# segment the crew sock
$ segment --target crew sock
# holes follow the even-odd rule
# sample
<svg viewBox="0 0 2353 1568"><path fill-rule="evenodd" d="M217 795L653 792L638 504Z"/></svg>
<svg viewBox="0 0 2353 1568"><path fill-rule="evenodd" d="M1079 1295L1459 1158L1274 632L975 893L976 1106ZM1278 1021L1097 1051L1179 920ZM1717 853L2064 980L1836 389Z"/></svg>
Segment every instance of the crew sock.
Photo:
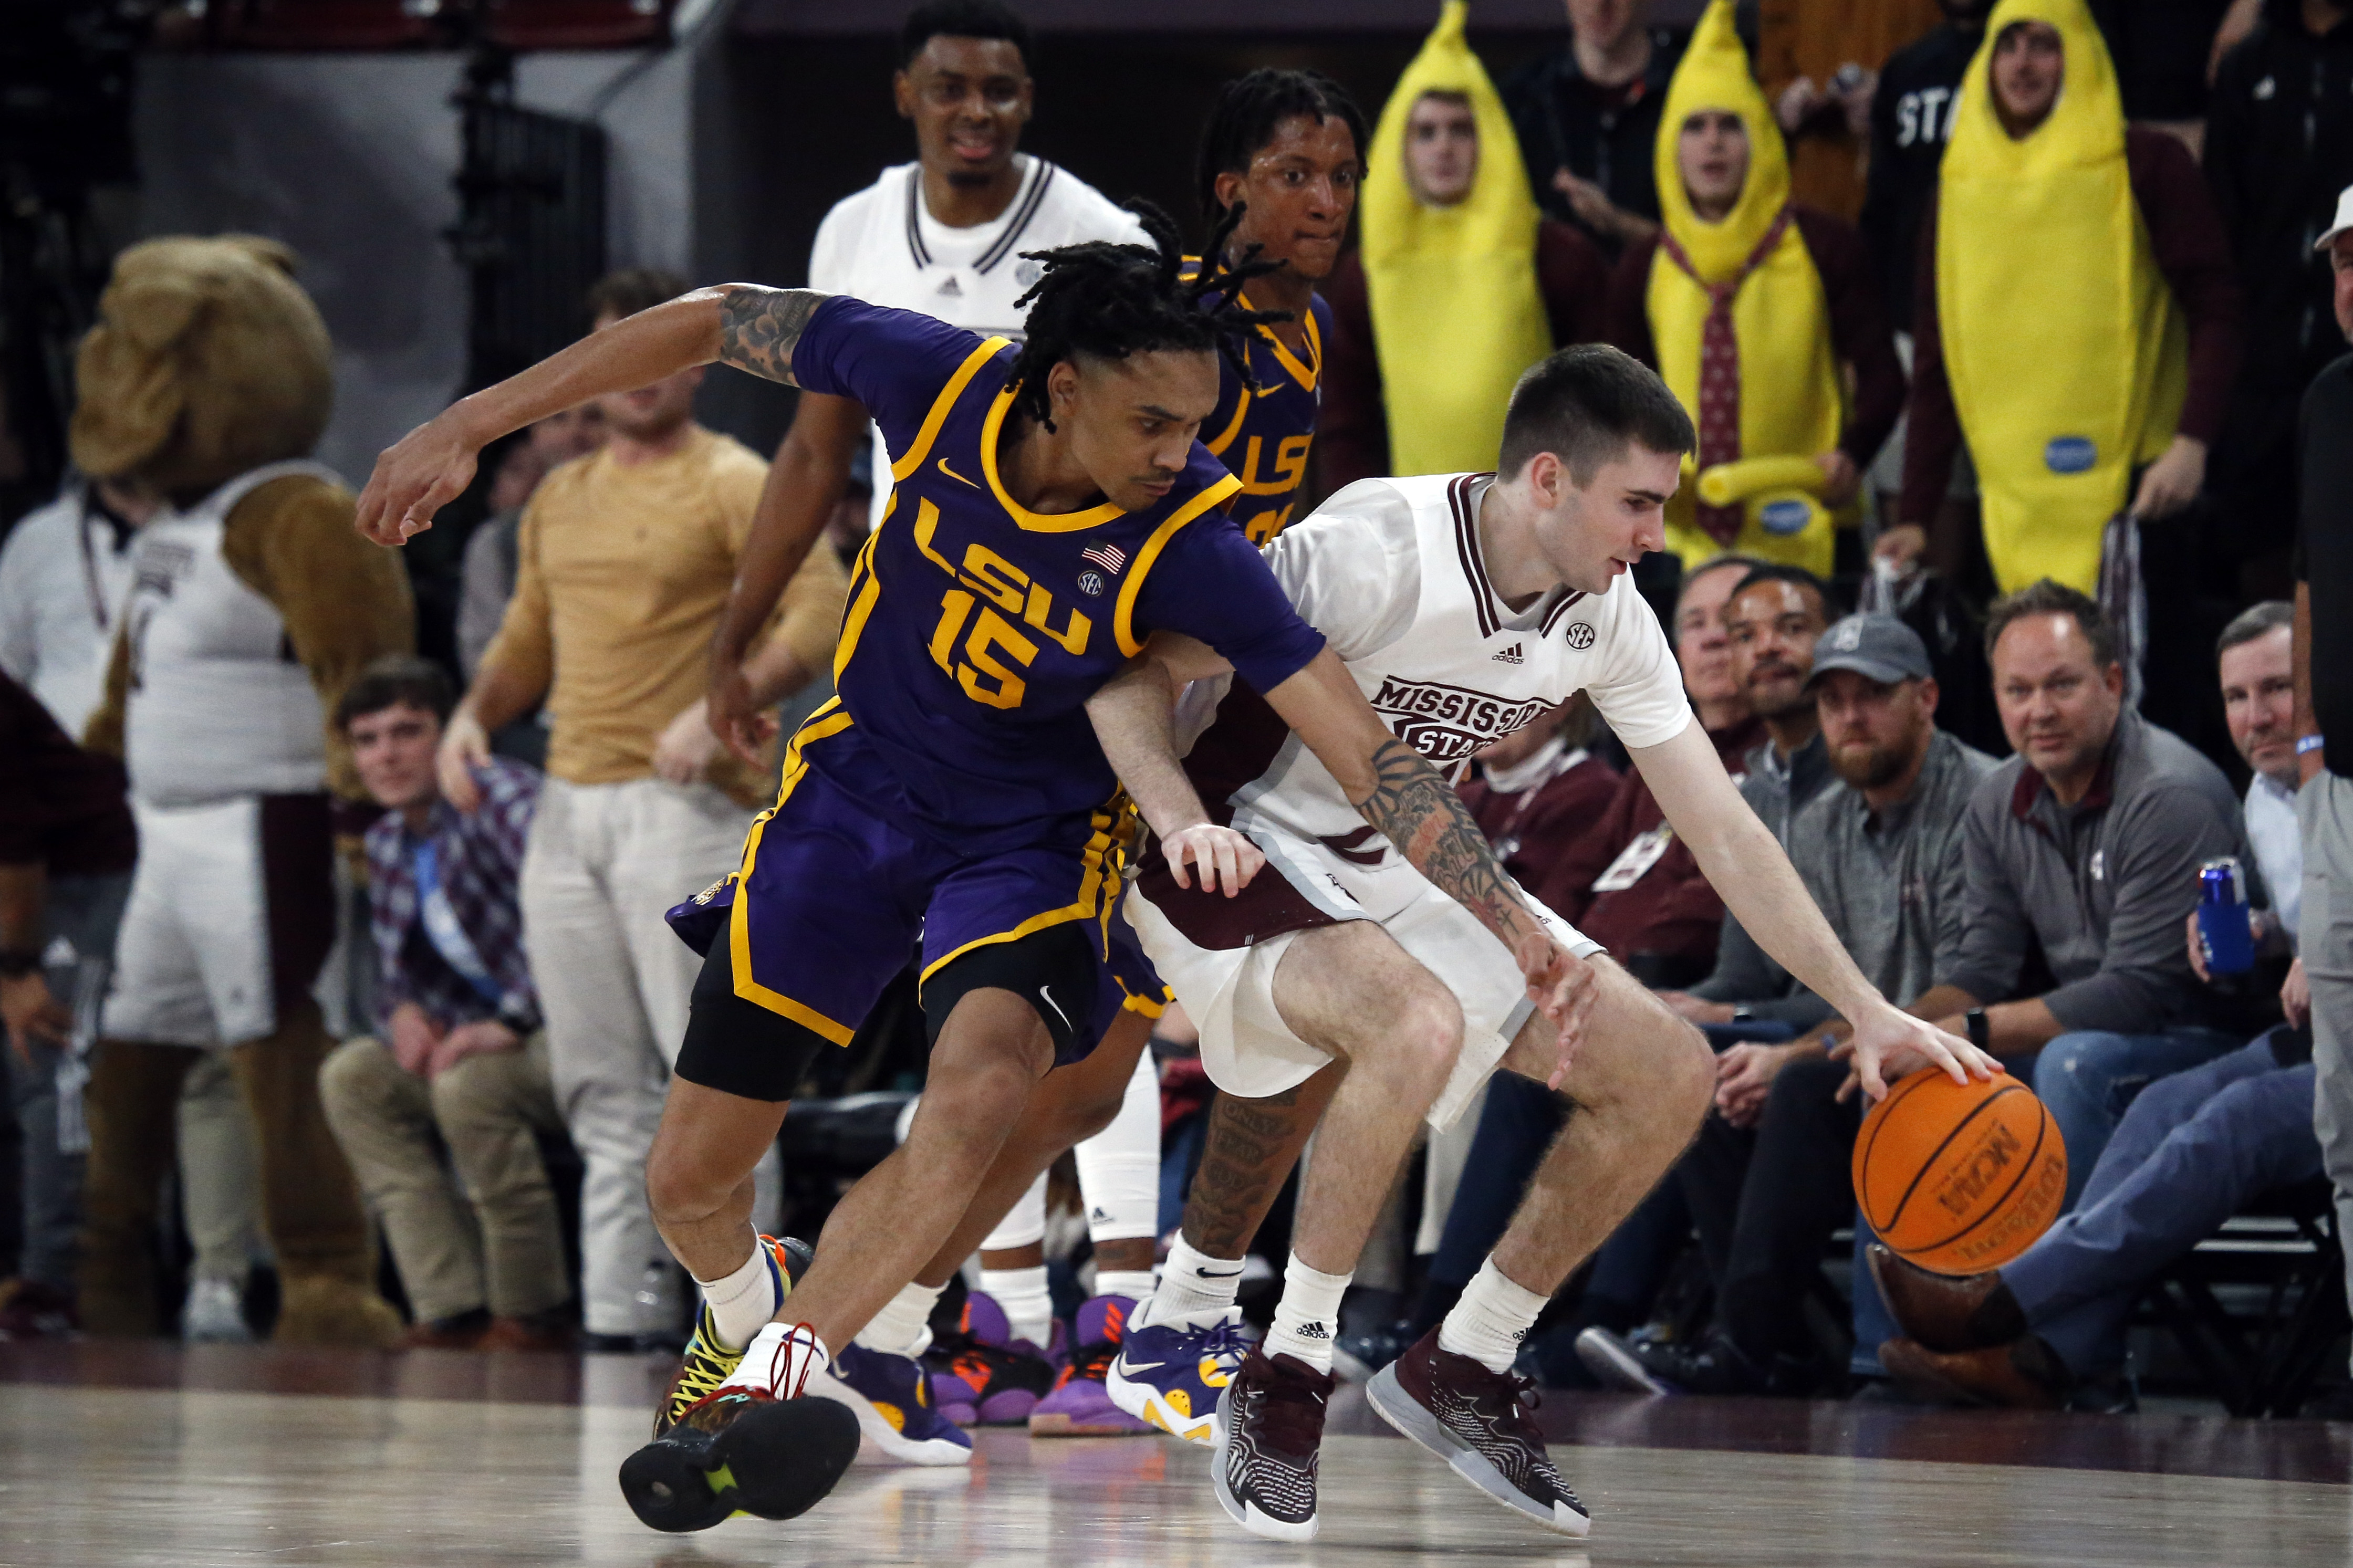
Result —
<svg viewBox="0 0 2353 1568"><path fill-rule="evenodd" d="M911 1282L901 1289L854 1338L854 1342L867 1349L913 1358L921 1356L931 1346L932 1337L928 1319L944 1287Z"/></svg>
<svg viewBox="0 0 2353 1568"><path fill-rule="evenodd" d="M1472 1357L1497 1373L1510 1371L1526 1337L1549 1299L1523 1288L1504 1275L1490 1257L1440 1325L1439 1348L1449 1352Z"/></svg>
<svg viewBox="0 0 2353 1568"><path fill-rule="evenodd" d="M1006 1313L1011 1336L1025 1341L1042 1351L1050 1344L1054 1321L1048 1268L1042 1264L1029 1268L982 1270L982 1288Z"/></svg>
<svg viewBox="0 0 2353 1568"><path fill-rule="evenodd" d="M1282 1295L1261 1351L1269 1358L1286 1353L1326 1374L1332 1371L1332 1353L1341 1301L1354 1273L1330 1274L1308 1267L1294 1252L1286 1267Z"/></svg>
<svg viewBox="0 0 2353 1568"><path fill-rule="evenodd" d="M775 1315L783 1303L776 1269L766 1242L757 1239L750 1256L740 1267L715 1280L697 1280L712 1317L722 1348L731 1352L742 1351Z"/></svg>
<svg viewBox="0 0 2353 1568"><path fill-rule="evenodd" d="M1235 1303L1244 1266L1242 1260L1215 1258L1189 1245L1180 1234L1174 1241L1146 1314L1143 1314L1153 1323L1166 1324L1181 1320L1193 1323L1200 1323L1230 1309Z"/></svg>

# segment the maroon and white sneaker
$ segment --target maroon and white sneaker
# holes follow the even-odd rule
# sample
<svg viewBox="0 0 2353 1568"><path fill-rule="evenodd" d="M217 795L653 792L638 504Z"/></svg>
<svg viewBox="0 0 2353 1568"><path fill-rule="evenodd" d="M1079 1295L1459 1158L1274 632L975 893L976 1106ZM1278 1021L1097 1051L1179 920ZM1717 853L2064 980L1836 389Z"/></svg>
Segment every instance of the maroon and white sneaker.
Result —
<svg viewBox="0 0 2353 1568"><path fill-rule="evenodd" d="M1218 1500L1228 1514L1252 1532L1274 1540L1306 1542L1315 1537L1318 1458L1327 1402L1335 1380L1288 1354L1269 1358L1254 1347L1244 1359L1218 1400L1213 1419L1213 1483Z"/></svg>
<svg viewBox="0 0 2353 1568"><path fill-rule="evenodd" d="M1477 1360L1440 1350L1435 1327L1395 1362L1377 1374L1366 1388L1370 1405L1394 1428L1436 1456L1493 1499L1556 1531L1583 1538L1590 1529L1590 1515L1554 1467L1532 1416L1534 1379L1513 1373L1494 1373Z"/></svg>

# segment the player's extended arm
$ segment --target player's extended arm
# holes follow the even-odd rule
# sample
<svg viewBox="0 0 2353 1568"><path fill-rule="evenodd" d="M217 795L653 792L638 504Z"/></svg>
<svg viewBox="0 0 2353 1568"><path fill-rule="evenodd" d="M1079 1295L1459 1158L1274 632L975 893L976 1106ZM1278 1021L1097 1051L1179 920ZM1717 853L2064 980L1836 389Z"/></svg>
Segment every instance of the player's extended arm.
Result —
<svg viewBox="0 0 2353 1568"><path fill-rule="evenodd" d="M754 689L755 685L780 686L781 680L760 681L745 669L747 652L843 495L853 454L866 429L865 411L851 399L806 391L776 455L737 560L734 578L711 645L709 723L733 752L753 763L763 739L758 717L776 697Z"/></svg>
<svg viewBox="0 0 2353 1568"><path fill-rule="evenodd" d="M1490 849L1486 837L1443 775L1416 750L1392 733L1370 706L1340 657L1327 647L1309 664L1265 694L1268 701L1333 774L1352 804L1430 882L1473 914L1515 955L1533 998L1559 1030L1564 1073L1597 992L1592 969L1556 942L1517 892Z"/></svg>
<svg viewBox="0 0 2353 1568"><path fill-rule="evenodd" d="M397 545L429 526L434 512L461 493L471 480L479 450L497 437L600 395L636 389L696 365L716 361L788 384L793 347L826 295L808 289L778 289L746 284L725 284L691 292L596 331L522 373L458 401L382 454L358 502L355 527L378 544Z"/></svg>
<svg viewBox="0 0 2353 1568"><path fill-rule="evenodd" d="M1102 747L1142 816L1158 838L1178 887L1189 887L1188 865L1198 867L1203 890L1235 895L1264 865L1264 855L1244 834L1213 824L1176 755L1171 723L1175 701L1187 681L1221 673L1228 668L1209 648L1192 638L1166 633L1154 636L1145 653L1091 697L1086 707Z"/></svg>
<svg viewBox="0 0 2353 1568"><path fill-rule="evenodd" d="M1901 1073L1923 1065L1938 1065L1959 1081L1989 1078L2001 1070L1995 1059L1890 1004L1862 974L1811 899L1781 846L1732 784L1704 732L1695 721L1665 743L1629 751L1678 837L1689 845L1704 874L1738 921L1777 962L1839 1011L1854 1027L1855 1064L1864 1088L1875 1100L1886 1091L1883 1068Z"/></svg>

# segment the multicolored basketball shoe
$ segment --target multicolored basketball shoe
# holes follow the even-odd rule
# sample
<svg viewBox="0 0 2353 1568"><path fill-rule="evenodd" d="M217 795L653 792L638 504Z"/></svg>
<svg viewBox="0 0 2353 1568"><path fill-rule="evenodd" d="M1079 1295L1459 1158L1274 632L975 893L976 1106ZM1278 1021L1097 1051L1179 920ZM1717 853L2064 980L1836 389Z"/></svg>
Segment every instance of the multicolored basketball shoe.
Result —
<svg viewBox="0 0 2353 1568"><path fill-rule="evenodd" d="M625 1499L642 1523L676 1533L710 1528L740 1511L776 1521L796 1517L828 1495L859 1453L860 1429L855 1415L836 1401L804 1396L804 1387L818 1358L818 1339L805 1324L788 1331L772 1323L757 1337L731 1378L688 1405L656 1439L624 1460L618 1479ZM754 1363L757 1376L744 1374Z"/></svg>
<svg viewBox="0 0 2353 1568"><path fill-rule="evenodd" d="M656 1414L652 1436L659 1441L676 1425L688 1408L712 1392L734 1372L742 1361L743 1352L727 1350L718 1336L712 1313L706 1302L698 1312L695 1329L686 1347L680 1369ZM797 1237L776 1238L760 1235L758 1245L766 1257L779 1302L789 1297L792 1288L814 1258L813 1246Z"/></svg>
<svg viewBox="0 0 2353 1568"><path fill-rule="evenodd" d="M808 1380L808 1393L848 1405L866 1440L883 1457L902 1463L927 1466L968 1465L972 1455L972 1439L941 1415L933 1403L924 1369L914 1358L873 1350L852 1342L838 1352L829 1367L818 1370Z"/></svg>
<svg viewBox="0 0 2353 1568"><path fill-rule="evenodd" d="M1476 1359L1442 1351L1435 1327L1372 1379L1367 1388L1368 1403L1393 1427L1430 1452L1493 1500L1558 1532L1581 1538L1590 1531L1590 1515L1554 1467L1531 1412L1533 1379L1512 1372L1495 1373Z"/></svg>
<svg viewBox="0 0 2353 1568"><path fill-rule="evenodd" d="M1001 1305L985 1291L968 1293L954 1330L937 1336L922 1359L930 1377L931 1395L941 1415L957 1426L1021 1426L1054 1384L1057 1364L1065 1342L1065 1330L1056 1321L1051 1344L1043 1352L1027 1340L1016 1338Z"/></svg>
<svg viewBox="0 0 2353 1568"><path fill-rule="evenodd" d="M1165 1324L1151 1321L1148 1301L1140 1313L1145 1322L1130 1322L1122 1346L1105 1378L1106 1394L1120 1409L1180 1438L1206 1446L1212 1442L1212 1418L1217 1402L1251 1347L1241 1332L1242 1313L1236 1306L1198 1324L1180 1318Z"/></svg>
<svg viewBox="0 0 2353 1568"><path fill-rule="evenodd" d="M1311 1542L1317 1532L1317 1497L1320 1444L1327 1405L1336 1379L1287 1354L1268 1358L1253 1348L1243 1360L1219 1399L1214 1416L1212 1480L1219 1501L1228 1514L1251 1532L1272 1540Z"/></svg>
<svg viewBox="0 0 2353 1568"><path fill-rule="evenodd" d="M1153 1431L1153 1425L1121 1409L1112 1399L1104 1383L1124 1341L1126 1323L1136 1304L1126 1297L1101 1296L1088 1300L1081 1308L1075 1321L1074 1344L1052 1390L1029 1414L1029 1424L1032 1436L1125 1435Z"/></svg>

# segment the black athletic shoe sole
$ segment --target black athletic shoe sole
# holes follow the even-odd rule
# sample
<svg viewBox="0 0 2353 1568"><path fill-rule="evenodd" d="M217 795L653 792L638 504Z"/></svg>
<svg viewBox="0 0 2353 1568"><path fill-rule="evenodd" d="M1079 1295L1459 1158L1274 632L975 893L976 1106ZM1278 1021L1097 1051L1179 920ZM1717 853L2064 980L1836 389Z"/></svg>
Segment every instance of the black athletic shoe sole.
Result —
<svg viewBox="0 0 2353 1568"><path fill-rule="evenodd" d="M618 1477L624 1498L642 1523L664 1532L689 1532L711 1528L739 1511L778 1521L797 1517L830 1494L857 1455L860 1432L849 1409L829 1399L807 1398L755 1404L716 1435L684 1427L642 1447L623 1462Z"/></svg>

